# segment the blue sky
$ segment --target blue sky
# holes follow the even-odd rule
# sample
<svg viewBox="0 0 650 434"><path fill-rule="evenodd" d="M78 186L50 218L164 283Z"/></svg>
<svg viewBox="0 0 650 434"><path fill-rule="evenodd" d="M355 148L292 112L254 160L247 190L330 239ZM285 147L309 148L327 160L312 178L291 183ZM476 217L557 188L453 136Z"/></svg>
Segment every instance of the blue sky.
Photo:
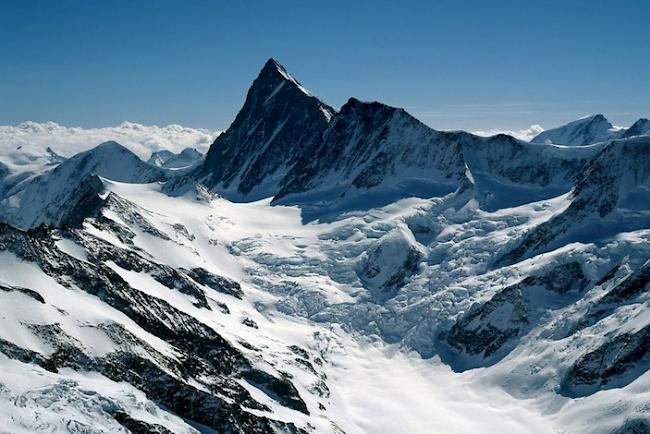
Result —
<svg viewBox="0 0 650 434"><path fill-rule="evenodd" d="M647 23L649 0L597 1L318 1L178 1L60 0L56 1L0 0L0 124L52 120L62 124L89 127L114 125L124 120L161 125L176 123L195 127L226 128L242 105L246 90L267 58L275 57L310 90L337 109L351 96L402 107L433 127L443 129L520 129L539 122L547 129L590 113L601 112L616 124L628 125L641 116L650 117L650 34Z"/></svg>

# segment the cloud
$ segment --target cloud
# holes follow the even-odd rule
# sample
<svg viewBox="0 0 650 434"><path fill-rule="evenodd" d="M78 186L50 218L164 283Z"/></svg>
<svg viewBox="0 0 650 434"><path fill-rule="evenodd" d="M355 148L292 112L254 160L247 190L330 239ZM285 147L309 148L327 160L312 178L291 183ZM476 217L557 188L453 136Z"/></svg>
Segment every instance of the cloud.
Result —
<svg viewBox="0 0 650 434"><path fill-rule="evenodd" d="M544 131L544 128L536 124L529 127L525 129L519 130L503 130L495 129L479 131L474 131L471 133L481 136L492 136L498 134L507 134L522 140L529 141L533 138L539 134Z"/></svg>
<svg viewBox="0 0 650 434"><path fill-rule="evenodd" d="M43 155L48 147L60 155L67 157L92 148L103 142L111 140L117 141L145 160L155 151L166 149L176 153L188 147L194 147L204 154L220 132L203 129L197 129L185 127L178 125L170 125L163 127L149 126L128 122L124 122L115 127L95 128L68 127L52 122L39 123L35 122L26 122L13 126L0 126L0 154L6 155L19 153L25 155ZM21 146L20 152L15 151Z"/></svg>

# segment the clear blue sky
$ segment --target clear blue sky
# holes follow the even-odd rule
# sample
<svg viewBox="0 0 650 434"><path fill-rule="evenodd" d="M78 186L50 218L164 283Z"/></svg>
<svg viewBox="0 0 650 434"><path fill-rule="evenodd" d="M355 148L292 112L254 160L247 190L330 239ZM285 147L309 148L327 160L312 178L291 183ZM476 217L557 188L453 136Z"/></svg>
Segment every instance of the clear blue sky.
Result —
<svg viewBox="0 0 650 434"><path fill-rule="evenodd" d="M268 57L275 57L308 88L337 109L351 96L401 106L431 126L442 129L522 128L537 122L548 128L590 113L602 112L615 123L625 125L642 116L650 116L650 0L588 1L302 1L180 1L60 0L54 1L0 0L0 124L12 124L27 120L47 121L87 127L113 125L125 120L149 124L178 123L194 127L227 128L241 105L249 84Z"/></svg>

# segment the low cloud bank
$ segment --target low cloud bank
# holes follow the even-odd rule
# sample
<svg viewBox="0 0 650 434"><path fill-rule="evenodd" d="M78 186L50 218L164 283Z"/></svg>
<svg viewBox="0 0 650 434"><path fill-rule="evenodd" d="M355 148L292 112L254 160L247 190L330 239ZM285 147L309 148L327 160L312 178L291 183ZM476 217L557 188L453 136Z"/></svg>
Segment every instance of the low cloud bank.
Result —
<svg viewBox="0 0 650 434"><path fill-rule="evenodd" d="M39 123L30 121L13 126L0 126L0 154L11 154L19 147L28 154L42 154L48 147L58 154L67 157L92 148L103 142L111 140L117 141L145 160L154 152L162 149L166 149L176 153L188 147L195 148L203 153L207 152L210 145L220 132L203 129L197 129L185 127L178 125L169 125L164 127L154 126L147 126L130 122L124 122L114 127L94 128L68 127L52 122Z"/></svg>
<svg viewBox="0 0 650 434"><path fill-rule="evenodd" d="M495 129L480 131L473 131L474 134L481 136L492 136L498 134L507 134L522 140L529 141L533 138L539 134L544 131L544 128L536 124L529 127L525 129L519 130L503 130Z"/></svg>

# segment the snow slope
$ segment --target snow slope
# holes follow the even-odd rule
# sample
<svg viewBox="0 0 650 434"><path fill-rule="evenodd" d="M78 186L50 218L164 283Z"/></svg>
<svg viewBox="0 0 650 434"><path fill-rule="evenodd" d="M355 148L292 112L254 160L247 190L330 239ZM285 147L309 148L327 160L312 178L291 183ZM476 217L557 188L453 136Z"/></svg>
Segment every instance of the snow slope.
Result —
<svg viewBox="0 0 650 434"><path fill-rule="evenodd" d="M146 424L163 426L173 432L194 432L186 414L174 415L181 410L160 391L152 394L151 386L134 383L120 386L105 368L81 363L81 355L71 360L60 354L57 362L40 362L39 357L52 359L59 349L79 348L85 356L111 361L121 351L142 355L174 376L172 360L186 357L180 344L151 326L145 321L112 300L121 294L142 297L142 314L147 315L147 298L163 300L163 306L196 319L217 332L252 364L262 371L288 373L310 416L280 404L277 396L244 377L236 380L264 410L256 410L252 401L240 410L257 418L267 417L318 432L394 432L398 430L429 432L481 432L487 426L500 431L551 432L550 423L535 410L502 392L492 391L489 403L481 397L482 387L473 378L454 373L438 362L419 360L401 352L397 347L353 337L335 325L318 324L282 313L277 307L280 297L273 294L247 270L259 261L253 241L263 243L267 258L289 259L309 240L316 240L331 228L327 225L302 226L298 209L269 206L268 201L237 205L222 199L199 201L191 194L173 199L159 192L159 185L132 185L109 182L106 203L79 228L29 235L7 228L2 229L0 265L4 271L2 285L13 288L31 288L34 294L13 290L3 292L2 363L3 367L1 407L11 425L2 428L18 431L58 430L73 426L93 432L120 430L121 413ZM168 281L171 269L184 270L199 268L242 282L242 298L199 286L199 292L190 292ZM130 289L105 288L107 296L97 296L75 276L70 284L64 276L76 273L50 274L49 267L76 267L96 269L100 257L107 266L101 273L116 272ZM42 250L35 262L12 240L28 237ZM36 352L27 364L16 361L17 350L6 342ZM206 388L209 372L185 379L189 387ZM403 421L381 417L388 409L410 415ZM459 417L470 405L481 422ZM331 292L332 301L351 301L349 294ZM232 254L247 244L254 248L247 254ZM221 422L212 428L223 429L230 426ZM532 418L538 421L532 428L528 422ZM60 393L70 397L62 402ZM404 381L413 385L405 390ZM85 396L83 401L72 397Z"/></svg>
<svg viewBox="0 0 650 434"><path fill-rule="evenodd" d="M77 197L68 197L86 182L89 175L105 176L114 180L128 182L149 182L166 179L167 175L164 170L141 161L135 154L116 142L106 142L93 149L76 155L51 170L13 187L6 191L0 203L0 213L4 220L17 227L28 228L44 223L55 224L59 222L62 209L65 213L65 204L72 200L71 206L75 206Z"/></svg>
<svg viewBox="0 0 650 434"><path fill-rule="evenodd" d="M626 138L642 135L648 135L650 132L650 122L646 118L641 118L628 128L618 127L613 126L604 116L600 114L587 116L567 124L563 126L543 131L530 140L533 143L551 143L563 145L586 145L615 139Z"/></svg>
<svg viewBox="0 0 650 434"><path fill-rule="evenodd" d="M229 425L198 414L188 415L159 388L155 393L148 382L120 386L103 366L119 351L142 355L175 376L173 360L201 352L197 346L192 353L110 297L102 296L76 276L64 265L117 274L128 287L99 286L107 294L143 298L144 318L154 321L163 312L181 312L214 330L250 364L279 378L286 373L310 415L294 409L290 396L282 399L242 374L228 374L255 400L232 413L259 417L316 432L470 432L608 432L646 418L649 378L643 360L611 386L609 381L592 383L575 398L573 371L614 337L637 333L647 325L647 292L616 291L626 295L623 302L599 301L638 270L650 253L647 229L618 234L597 244L573 243L515 264L493 268L494 251L507 251L519 234L523 234L571 206L569 195L493 212L482 211L470 197L455 193L441 199L407 199L357 215L344 216L330 223L303 224L299 207L270 206L269 200L239 204L207 194L197 187L176 198L162 193L160 184L131 184L103 181L103 202L78 227L24 234L4 226L0 243L3 288L27 288L1 290L4 331L0 339L37 353L27 357L3 343L2 411L10 417L9 431L61 430L63 426L95 426L116 432L128 418L176 432L193 432L187 420L196 418L219 429ZM468 350L474 331L465 318L486 303L501 306L500 323L519 331L507 334L495 360ZM201 268L228 281L240 282L242 292L205 287L200 275L187 271ZM80 358L48 363L61 345L75 347L103 364L80 364ZM179 383L200 391L213 374L191 373ZM497 294L527 284L523 300ZM150 300L164 300L161 312L149 318ZM519 323L507 314L510 306L520 306ZM16 236L32 240L34 250L24 250L25 242L15 243ZM88 398L60 401L61 392ZM555 275L565 276L565 285L546 278ZM592 419L599 418L599 430L593 431ZM499 342L485 336L477 342ZM538 285L550 285L538 294Z"/></svg>

